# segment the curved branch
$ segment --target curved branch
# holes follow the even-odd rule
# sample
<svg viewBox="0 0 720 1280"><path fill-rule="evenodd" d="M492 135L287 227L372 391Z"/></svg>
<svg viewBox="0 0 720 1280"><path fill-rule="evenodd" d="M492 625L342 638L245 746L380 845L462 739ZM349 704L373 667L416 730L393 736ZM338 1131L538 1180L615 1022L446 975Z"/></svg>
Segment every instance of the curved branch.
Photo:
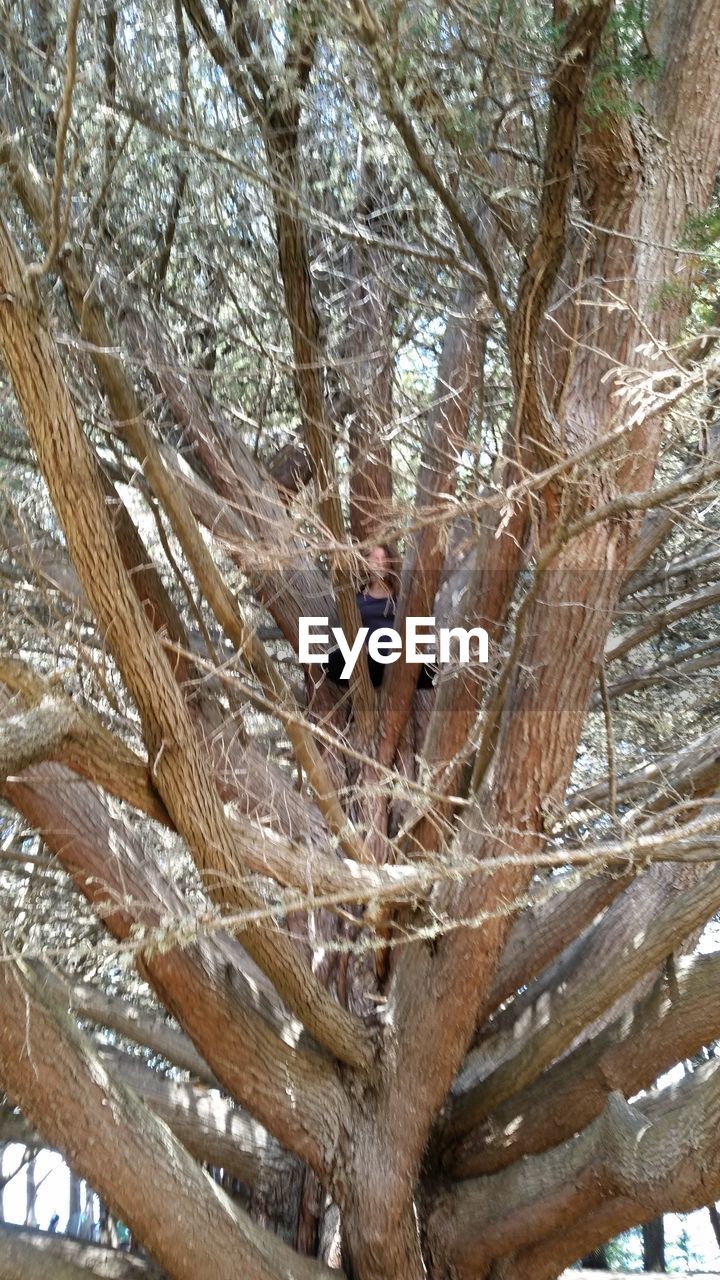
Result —
<svg viewBox="0 0 720 1280"><path fill-rule="evenodd" d="M637 627L610 640L605 651L605 662L611 662L623 657L634 648L651 638L675 622L717 604L720 600L720 583L715 582L697 591L675 600L664 609L655 612L644 622Z"/></svg>
<svg viewBox="0 0 720 1280"><path fill-rule="evenodd" d="M601 911L609 905L631 882L631 877L606 872L584 877L575 885L576 876L570 872L570 885L549 882L545 890L547 897L536 907L530 907L518 917L510 933L498 969L479 1018L479 1025L486 1019L506 1000L533 979L581 933Z"/></svg>
<svg viewBox="0 0 720 1280"><path fill-rule="evenodd" d="M252 1188L259 1177L284 1171L289 1165L298 1164L297 1158L287 1154L266 1130L226 1100L195 1085L161 1077L135 1057L97 1045L98 1057L113 1077L133 1091L169 1128L183 1145L199 1162L220 1168Z"/></svg>
<svg viewBox="0 0 720 1280"><path fill-rule="evenodd" d="M415 509L420 527L410 538L404 561L395 627L402 630L406 617L432 615L434 601L443 565L446 543L446 524L442 518L455 491L458 468L467 436L472 402L479 375L487 321L475 288L465 285L459 293L455 310L448 319L437 374L432 405L428 413L421 462L416 485ZM383 681L381 712L382 728L378 757L382 763L391 764L408 717L420 670L420 666L402 662L390 667Z"/></svg>
<svg viewBox="0 0 720 1280"><path fill-rule="evenodd" d="M0 766L5 745L15 761L11 769L15 775L39 760L53 760L172 830L177 830L151 783L149 765L102 725L98 717L54 691L52 702L48 698L21 716L2 716L4 686L30 698L42 697L47 683L21 662L0 659ZM412 901L429 892L444 871L437 865L364 865L340 859L322 831L310 851L305 832L289 836L250 821L243 813L233 813L228 822L248 872L299 894L298 905L310 906L319 899L359 904ZM455 864L445 873L457 876L459 869Z"/></svg>
<svg viewBox="0 0 720 1280"><path fill-rule="evenodd" d="M51 335L34 300L29 296L17 252L5 229L0 227L0 288L4 297L0 314L0 344L24 417L85 592L106 634L143 722L154 782L177 828L187 842L212 895L224 903L230 897L241 910L253 910L261 905L256 894L237 876L242 864L211 770L192 727L184 701L123 566L87 446L66 387ZM251 925L244 932L245 945L314 1035L341 1058L367 1069L372 1057L368 1035L361 1023L337 1005L302 961L293 943L263 926Z"/></svg>
<svg viewBox="0 0 720 1280"><path fill-rule="evenodd" d="M504 1061L480 1084L460 1097L452 1111L447 1131L455 1135L464 1134L508 1099L530 1084L569 1046L580 1032L613 1005L615 1001L666 959L688 934L706 922L720 907L720 867L698 878L652 917L644 916L644 923L628 919L626 902L619 918L625 922L628 936L611 950L605 943L602 966L591 981L577 982L557 995L562 1004L562 1017L551 1017L555 1001L548 1001L540 1026L526 1037L521 1047ZM614 921L611 910L597 931L607 934Z"/></svg>
<svg viewBox="0 0 720 1280"><path fill-rule="evenodd" d="M501 1273L509 1280L553 1280L559 1269L597 1244L662 1212L689 1213L720 1196L720 1176L717 1128L720 1118L720 1073L718 1062L708 1063L679 1085L672 1086L624 1112L625 1140L615 1126L614 1151L601 1154L606 1194L593 1214L591 1204L576 1214L565 1215L560 1231L519 1252L510 1268Z"/></svg>
<svg viewBox="0 0 720 1280"><path fill-rule="evenodd" d="M79 730L79 716L68 714L68 708L56 699L44 698L37 705L14 715L4 718L0 724L0 779L4 780L10 773L19 773L28 766L40 760L47 759L63 745L68 737Z"/></svg>
<svg viewBox="0 0 720 1280"><path fill-rule="evenodd" d="M658 1212L689 1212L720 1193L720 1147L717 1142L717 1127L720 1122L720 1062L712 1061L678 1085L669 1087L630 1107L618 1093L611 1095L601 1115L577 1137L542 1155L532 1156L494 1175L465 1181L440 1196L428 1228L435 1252L451 1258L458 1280L472 1280L497 1257L503 1261L488 1273L497 1280L549 1280L584 1251L585 1242L577 1249L578 1237L587 1243L592 1215L610 1201L625 1227L646 1219Z"/></svg>
<svg viewBox="0 0 720 1280"><path fill-rule="evenodd" d="M535 235L527 251L518 290L517 306L512 318L510 351L517 397L516 412L518 442L525 438L550 455L549 461L555 461L560 443L545 394L539 363L539 344L542 318L560 271L567 247L567 215L575 178L575 158L578 147L585 94L606 23L612 8L612 0L588 0L567 22L562 45L549 85L549 109L543 168L542 191Z"/></svg>
<svg viewBox="0 0 720 1280"><path fill-rule="evenodd" d="M720 1006L714 997L720 981L720 952L672 961L664 967L650 992L636 1005L631 1014L624 1014L563 1058L526 1089L506 1101L447 1158L446 1166L454 1178L491 1174L526 1155L541 1152L564 1141L588 1125L601 1111L613 1090L629 1098L652 1084L657 1077L720 1035Z"/></svg>
<svg viewBox="0 0 720 1280"><path fill-rule="evenodd" d="M143 421L142 410L129 379L115 354L98 298L76 263L67 257L61 268L83 336L94 344L94 361L121 429L146 474L151 488L162 502L199 585L228 636L274 703L289 713L284 721L300 764L312 786L327 823L349 856L361 861L370 861L366 848L350 826L336 796L332 780L283 679L243 615L235 599L219 573L198 528L184 493L174 482L166 466L163 455ZM271 498L257 467L242 446L235 442L231 456L239 457L244 465L238 474L250 473L257 483L253 512L265 518L264 536L273 525L271 518L277 516L282 529L288 521L274 486ZM38 191L10 144L11 168L25 204L41 234L47 230L42 191ZM199 397L195 395L196 437L209 422ZM184 386L184 399L188 399L189 389ZM147 325L142 326L143 335L147 338ZM166 378L173 365L166 365Z"/></svg>
<svg viewBox="0 0 720 1280"><path fill-rule="evenodd" d="M639 809L644 814L662 809L681 798L707 796L714 791L720 778L720 732L715 727L685 746L660 757L625 774L617 782L617 794L636 803L637 808L624 816L623 822L630 829L637 821ZM567 803L567 812L574 812L603 802L608 794L608 782L602 781L572 794Z"/></svg>
<svg viewBox="0 0 720 1280"><path fill-rule="evenodd" d="M295 1254L274 1237L256 1227L248 1215L239 1210L181 1146L164 1123L155 1117L133 1092L111 1076L68 1015L52 1002L33 967L18 957L0 965L0 1081L52 1148L59 1150L143 1242L159 1263L177 1280L195 1280L210 1268L218 1280L236 1280L238 1265L249 1280L279 1280L287 1272L313 1280L329 1273L320 1265ZM206 1223L206 1232L195 1231L198 1215ZM163 1209L170 1202L175 1210L170 1221Z"/></svg>
<svg viewBox="0 0 720 1280"><path fill-rule="evenodd" d="M46 966L44 977L45 985L64 1006L73 1011L79 1018L109 1029L165 1058L176 1067L188 1072L199 1081L209 1087L220 1088L219 1083L202 1055L197 1051L189 1038L159 1014L104 991L90 983L78 982L60 975Z"/></svg>
<svg viewBox="0 0 720 1280"><path fill-rule="evenodd" d="M195 937L192 944L167 948L137 946L134 952L137 969L178 1022L224 1087L285 1146L303 1156L322 1178L328 1176L339 1128L347 1122L347 1101L331 1062L308 1044L298 1024L289 1021L263 975L230 938L219 932L210 938ZM120 941L128 940L135 925L148 937L167 928L167 920L187 921L188 908L176 890L144 856L129 828L111 814L98 792L58 765L42 765L4 787L3 796L35 827L109 930Z"/></svg>

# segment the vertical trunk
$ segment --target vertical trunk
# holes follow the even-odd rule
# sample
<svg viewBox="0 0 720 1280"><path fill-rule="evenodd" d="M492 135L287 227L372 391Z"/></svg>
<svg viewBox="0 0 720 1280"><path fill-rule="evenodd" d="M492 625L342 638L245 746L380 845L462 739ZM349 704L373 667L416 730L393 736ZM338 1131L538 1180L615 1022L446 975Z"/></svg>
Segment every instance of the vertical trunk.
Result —
<svg viewBox="0 0 720 1280"><path fill-rule="evenodd" d="M113 1218L107 1206L102 1199L100 1200L99 1215L99 1243L112 1248L117 1248L118 1244L118 1238Z"/></svg>
<svg viewBox="0 0 720 1280"><path fill-rule="evenodd" d="M84 1238L90 1240L94 1240L95 1236L95 1194L89 1184L85 1182L84 1193L84 1215L83 1219L84 1231Z"/></svg>
<svg viewBox="0 0 720 1280"><path fill-rule="evenodd" d="M296 1245L302 1206L303 1178L303 1165L289 1156L284 1168L279 1161L268 1162L261 1167L250 1198L250 1212L254 1220L261 1226L271 1231L289 1244Z"/></svg>
<svg viewBox="0 0 720 1280"><path fill-rule="evenodd" d="M81 1193L82 1187L81 1180L71 1171L69 1177L69 1211L67 1231L72 1235L77 1234L77 1229L79 1224L81 1212Z"/></svg>
<svg viewBox="0 0 720 1280"><path fill-rule="evenodd" d="M664 1219L662 1214L642 1225L643 1251L643 1268L645 1272L666 1273Z"/></svg>
<svg viewBox="0 0 720 1280"><path fill-rule="evenodd" d="M36 1194L35 1157L33 1156L28 1162L25 1169L25 1191L26 1199L25 1226L30 1227L37 1227L37 1221L35 1209Z"/></svg>
<svg viewBox="0 0 720 1280"><path fill-rule="evenodd" d="M359 239L351 249L349 334L347 343L348 373L352 405L349 429L350 482L350 522L352 536L367 545L373 538L385 539L392 495L391 452L387 437L392 412L391 341L387 287L383 281L382 263L378 261L378 250ZM378 213L383 203L380 177L364 142L358 180L358 218L374 233Z"/></svg>
<svg viewBox="0 0 720 1280"><path fill-rule="evenodd" d="M717 1243L720 1250L720 1214L715 1204L713 1203L708 1206L708 1212Z"/></svg>
<svg viewBox="0 0 720 1280"><path fill-rule="evenodd" d="M473 398L478 381L489 315L474 285L465 285L459 290L456 308L448 319L437 374L433 403L428 412L421 464L417 479L415 505L419 526L409 539L402 570L400 592L395 627L402 632L407 616L433 616L434 602L445 557L448 526L455 514L453 502L459 468L468 432ZM411 708L419 673L419 666L399 662L390 666L384 678L382 693L383 722L378 749L378 760L387 767L392 764Z"/></svg>

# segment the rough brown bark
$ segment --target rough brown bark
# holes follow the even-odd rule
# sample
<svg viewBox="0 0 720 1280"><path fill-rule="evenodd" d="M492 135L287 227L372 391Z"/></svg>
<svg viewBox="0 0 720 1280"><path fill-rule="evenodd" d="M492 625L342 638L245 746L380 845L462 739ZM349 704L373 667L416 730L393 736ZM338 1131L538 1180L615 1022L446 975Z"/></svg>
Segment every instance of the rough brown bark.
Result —
<svg viewBox="0 0 720 1280"><path fill-rule="evenodd" d="M320 1172L328 1168L337 1138L337 1124L346 1107L331 1064L298 1036L258 970L247 971L247 959L235 943L221 935L182 947L137 949L136 960L139 969L229 1092L285 1145L303 1155ZM144 857L128 829L111 816L94 788L78 783L59 766L46 765L7 785L7 797L43 835L79 888L98 909L108 929L118 938L127 939L134 924L145 928L152 935L168 918L182 920L187 909L176 891ZM73 805L67 806L68 786L72 787Z"/></svg>
<svg viewBox="0 0 720 1280"><path fill-rule="evenodd" d="M478 376L482 349L483 323L480 300L475 289L466 286L459 292L455 314L448 319L432 406L428 414L421 464L418 475L415 506L420 524L418 531L409 541L403 564L395 627L402 630L406 616L433 616L433 605L445 557L446 539L444 515L455 491L457 471L468 429L471 405ZM382 722L378 756L381 763L391 765L409 714L420 668L406 663L398 663L389 667L383 683L381 716Z"/></svg>
<svg viewBox="0 0 720 1280"><path fill-rule="evenodd" d="M70 550L86 593L111 640L114 652L142 719L153 779L179 832L183 834L206 879L209 892L223 903L232 900L242 910L253 910L261 903L240 881L235 839L231 835L214 779L203 756L183 702L161 650L141 610L119 555L98 489L89 454L62 377L52 339L29 292L15 249L3 228L0 262L0 279L6 299L0 318L0 345L59 516L63 522ZM293 946L253 924L245 932L245 944L269 973L284 997L320 1040L329 1040L335 1051L357 1062L369 1060L369 1043L363 1048L352 1020L330 999L305 966Z"/></svg>
<svg viewBox="0 0 720 1280"><path fill-rule="evenodd" d="M151 782L217 903L235 907L240 936L260 970L226 937L138 951L138 965L217 1078L254 1117L247 1122L226 1103L193 1106L193 1086L137 1082L198 1157L209 1155L255 1185L257 1214L280 1224L279 1196L301 1204L298 1243L316 1250L324 1208L315 1175L330 1189L341 1216L345 1267L352 1280L543 1279L621 1227L672 1206L693 1206L717 1189L718 1074L712 1063L683 1087L629 1108L618 1095L646 1085L666 1060L714 1033L704 981L718 959L666 974L646 997L659 961L718 905L718 873L594 876L568 897L515 920L559 816L640 521L632 515L652 479L661 431L663 397L650 387L643 412L623 392L623 376L646 377L642 345L651 329L660 344L676 339L685 316L683 303L657 307L657 291L683 280L688 261L674 253L689 215L706 208L720 149L713 95L719 69L711 0L692 0L680 21L672 6L658 5L646 34L664 69L639 87L637 112L583 111L611 4L554 5L560 55L550 72L536 224L522 251L514 312L461 197L411 119L412 86L400 83L384 21L365 0L356 0L346 29L368 49L384 111L474 264L468 271L470 300L482 273L509 340L514 402L509 458L477 550L469 612L502 637L522 558L533 583L522 600L473 743L480 690L461 707L463 686L438 693L426 754L427 771L449 769L413 852L435 851L439 816L445 865L413 883L413 906L387 923L394 946L376 1015L353 1017L309 965L304 924L248 921L255 911L277 917L280 890L323 890L356 904L384 894L409 868L357 867L341 858L354 843L321 772L310 778L317 807L280 777L222 755L233 731L190 711L192 692L157 640L166 604L146 608L159 582L132 587L145 550L107 509L110 495L83 440L41 306L3 235L0 342L92 612L141 715ZM181 478L182 460L159 446L99 309L70 253L58 263L85 342L90 340L115 421L163 500L197 582L267 697L274 676L245 638L236 603L189 512L222 525L224 542L269 608L274 567L253 566L249 536L267 556L266 516L282 528L282 557L302 547L278 494L193 379L187 387L160 325L138 326L145 367L176 421L192 435L202 471ZM313 533L329 552L346 628L355 622L320 323L315 307L302 190L300 112L311 78L321 12L290 5L285 66L254 5L223 6L228 35L220 37L200 0L186 0L184 9L254 125L259 121L270 167L280 268L297 393L316 488ZM73 1103L58 1120L57 1087L21 1075L11 1052L5 1063L28 1115L67 1144L77 1125L82 1061L132 1133L130 1146L116 1141L111 1173L119 1207L182 1277L223 1253L218 1275L227 1274L238 1233L247 1275L318 1274L294 1255L278 1254L209 1188L188 1155L151 1117L144 1157L159 1152L160 1183L145 1206L127 1177L148 1113L46 1008L42 1024ZM43 765L5 783L4 793L43 836L117 937L127 939L134 923L155 931L186 910L91 786L75 782L67 805L68 771ZM467 424L476 328L462 322L448 338L430 420L401 610L432 613L455 462ZM384 807L368 784L389 781L415 681L398 665L384 684L382 733L374 743L375 703L363 674L354 684L355 728L346 740L361 749L358 809L376 824L366 843L374 856L385 850ZM210 1254L180 1252L188 1236L149 1222L150 1206L172 1197L168 1150L209 1215ZM299 1194L298 1160L268 1159L262 1184L248 1133L256 1119L308 1165ZM361 459L357 491L364 521L381 488ZM286 636L294 639L293 611L307 594L297 587L275 609ZM95 1152L79 1148L80 1168L106 1188ZM359 935L371 912L343 918L343 940ZM634 1013L601 1028L631 987ZM716 596L715 586L679 607L678 618ZM301 723L292 743L299 763L311 729ZM0 1032L19 1037L19 1004ZM474 763L469 782L455 756L464 748ZM326 580L303 563L304 585Z"/></svg>
<svg viewBox="0 0 720 1280"><path fill-rule="evenodd" d="M596 1245L622 1231L637 1214L642 1222L660 1210L683 1212L714 1193L720 1179L715 1131L720 1075L717 1063L709 1063L680 1085L667 1088L630 1107L619 1094L612 1094L603 1113L583 1132L560 1147L485 1178L465 1180L440 1196L429 1226L440 1259L452 1260L458 1280L475 1280L478 1275L497 1280L551 1280L565 1266ZM691 1137L683 1124L692 1116L697 1127ZM482 1236L475 1229L478 1218L485 1224Z"/></svg>
<svg viewBox="0 0 720 1280"><path fill-rule="evenodd" d="M391 517L392 487L392 460L388 434L392 418L391 316L387 285L383 279L384 262L380 252L358 239L349 252L348 329L346 350L349 399L350 530L353 537L369 548L374 538L384 542ZM383 204L388 198L375 162L367 153L367 142L363 149L359 168L356 216L360 225L372 230L382 217Z"/></svg>
<svg viewBox="0 0 720 1280"><path fill-rule="evenodd" d="M320 1277L325 1270L318 1264L291 1254L280 1242L259 1230L245 1214L238 1210L173 1138L168 1128L108 1073L68 1016L48 999L36 975L24 962L7 960L0 974L0 1076L3 1086L37 1125L48 1143L63 1154L144 1241L158 1263L177 1280L196 1280L209 1265L218 1277L236 1277L238 1263L250 1280L278 1280L291 1261L297 1276ZM163 1211L169 1202L176 1208L172 1216ZM124 1141L116 1140L120 1129Z"/></svg>
<svg viewBox="0 0 720 1280"><path fill-rule="evenodd" d="M448 1167L456 1177L492 1173L527 1154L547 1150L588 1125L599 1114L613 1089L629 1098L649 1086L667 1068L692 1054L719 1034L720 1014L710 997L720 975L720 957L716 954L668 961L648 995L596 1035L559 1060L526 1089L520 1089L494 1111L457 1153L447 1152Z"/></svg>

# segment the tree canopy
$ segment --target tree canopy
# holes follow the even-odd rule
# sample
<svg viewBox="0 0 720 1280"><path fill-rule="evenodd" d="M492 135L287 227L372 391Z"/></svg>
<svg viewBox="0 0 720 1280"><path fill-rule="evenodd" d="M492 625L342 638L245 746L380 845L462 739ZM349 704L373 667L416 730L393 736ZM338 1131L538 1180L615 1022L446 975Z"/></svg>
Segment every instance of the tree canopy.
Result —
<svg viewBox="0 0 720 1280"><path fill-rule="evenodd" d="M720 1200L719 974L711 921L720 911L718 690L720 591L718 286L720 83L717 0L217 0L4 3L0 15L4 99L0 109L0 519L4 597L0 675L0 904L3 932L0 978L0 1141L58 1149L148 1256L0 1229L0 1276L164 1274L175 1279L548 1280L628 1227ZM322 663L298 663L300 618L324 618L354 638L368 583L401 629L408 617L487 632L489 662L389 663L380 682L365 652L344 684Z"/></svg>

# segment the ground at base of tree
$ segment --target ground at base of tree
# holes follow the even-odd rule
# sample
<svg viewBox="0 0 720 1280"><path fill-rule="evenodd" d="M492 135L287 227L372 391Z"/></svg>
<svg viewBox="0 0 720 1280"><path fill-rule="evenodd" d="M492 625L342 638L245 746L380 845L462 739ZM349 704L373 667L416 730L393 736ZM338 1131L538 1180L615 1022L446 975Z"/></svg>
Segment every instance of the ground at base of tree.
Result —
<svg viewBox="0 0 720 1280"><path fill-rule="evenodd" d="M643 1280L717 1280L720 1275L720 1271L693 1271L665 1273L629 1272L584 1270L569 1270L562 1274L561 1280L602 1280L611 1275L617 1280L634 1280L635 1276L642 1275Z"/></svg>

